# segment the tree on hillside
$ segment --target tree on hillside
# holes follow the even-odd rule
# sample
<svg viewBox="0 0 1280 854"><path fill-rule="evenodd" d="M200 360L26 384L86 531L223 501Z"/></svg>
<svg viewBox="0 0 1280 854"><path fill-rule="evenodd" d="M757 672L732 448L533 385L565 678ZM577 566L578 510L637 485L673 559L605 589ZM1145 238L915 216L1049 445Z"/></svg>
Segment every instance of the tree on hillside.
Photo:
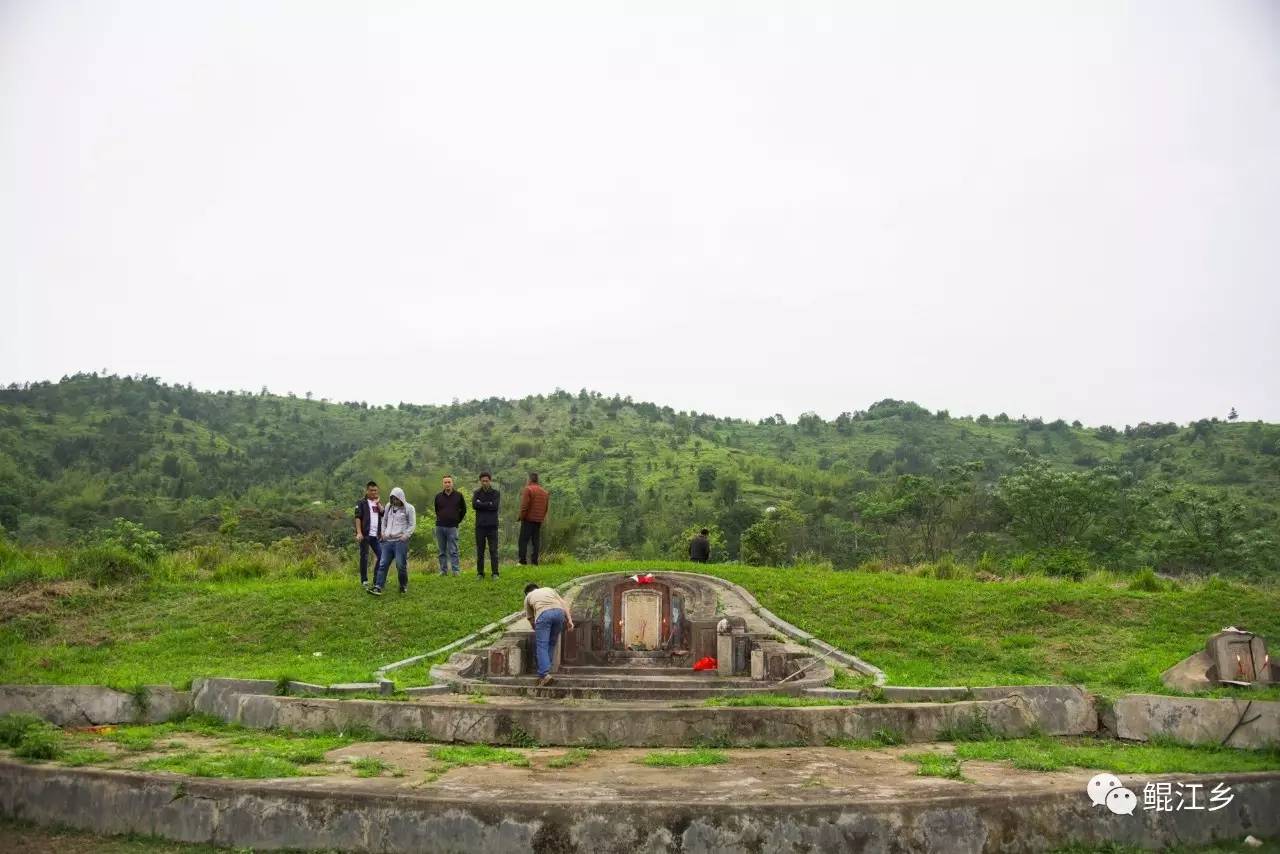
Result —
<svg viewBox="0 0 1280 854"><path fill-rule="evenodd" d="M805 520L803 516L791 507L784 505L767 509L763 516L742 533L740 550L741 560L746 564L766 566L781 566L791 562L802 549Z"/></svg>
<svg viewBox="0 0 1280 854"><path fill-rule="evenodd" d="M1012 533L1028 549L1090 548L1097 539L1098 527L1115 509L1120 498L1120 479L1113 473L1095 469L1086 471L1068 471L1055 468L1043 460L1030 460L999 480L998 496L1008 514Z"/></svg>

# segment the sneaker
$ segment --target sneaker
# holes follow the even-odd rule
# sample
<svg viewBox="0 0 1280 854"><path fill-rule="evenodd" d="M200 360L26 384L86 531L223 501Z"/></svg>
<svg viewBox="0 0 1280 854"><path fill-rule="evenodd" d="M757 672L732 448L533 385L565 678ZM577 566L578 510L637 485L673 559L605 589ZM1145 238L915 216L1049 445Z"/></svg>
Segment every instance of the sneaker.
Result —
<svg viewBox="0 0 1280 854"><path fill-rule="evenodd" d="M551 684L554 681L552 676L549 674L541 677L536 683L536 687L544 687Z"/></svg>
<svg viewBox="0 0 1280 854"><path fill-rule="evenodd" d="M377 596L381 596L383 592L381 588L376 586L366 588L366 592L367 592L371 595Z"/></svg>
<svg viewBox="0 0 1280 854"><path fill-rule="evenodd" d="M407 591L407 587L400 587L399 589L399 593L404 595Z"/></svg>
<svg viewBox="0 0 1280 854"><path fill-rule="evenodd" d="M492 573L491 578L495 580L499 579L500 575L500 574L496 571Z"/></svg>
<svg viewBox="0 0 1280 854"><path fill-rule="evenodd" d="M367 589L369 587L369 583L367 580L363 580L360 582L362 587L363 588Z"/></svg>

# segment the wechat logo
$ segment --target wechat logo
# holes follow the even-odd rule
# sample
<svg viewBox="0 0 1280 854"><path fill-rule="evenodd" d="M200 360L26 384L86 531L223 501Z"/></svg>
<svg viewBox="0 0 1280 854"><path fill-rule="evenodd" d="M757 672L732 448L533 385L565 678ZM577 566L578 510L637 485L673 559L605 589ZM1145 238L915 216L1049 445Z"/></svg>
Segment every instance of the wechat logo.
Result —
<svg viewBox="0 0 1280 854"><path fill-rule="evenodd" d="M1100 773L1091 778L1087 785L1087 792L1094 806L1106 806L1114 815L1130 815L1135 811L1138 801L1134 792L1124 787L1118 777L1109 773Z"/></svg>

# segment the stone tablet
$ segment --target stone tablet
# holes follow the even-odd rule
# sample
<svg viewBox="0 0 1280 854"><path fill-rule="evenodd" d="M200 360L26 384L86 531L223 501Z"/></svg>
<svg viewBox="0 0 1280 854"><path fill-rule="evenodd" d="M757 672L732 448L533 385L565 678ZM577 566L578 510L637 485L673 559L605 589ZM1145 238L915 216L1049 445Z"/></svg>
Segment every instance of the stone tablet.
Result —
<svg viewBox="0 0 1280 854"><path fill-rule="evenodd" d="M1214 634L1207 640L1206 650L1215 667L1219 682L1250 684L1270 684L1272 680L1271 668L1267 665L1268 655L1264 639L1248 631L1229 629Z"/></svg>

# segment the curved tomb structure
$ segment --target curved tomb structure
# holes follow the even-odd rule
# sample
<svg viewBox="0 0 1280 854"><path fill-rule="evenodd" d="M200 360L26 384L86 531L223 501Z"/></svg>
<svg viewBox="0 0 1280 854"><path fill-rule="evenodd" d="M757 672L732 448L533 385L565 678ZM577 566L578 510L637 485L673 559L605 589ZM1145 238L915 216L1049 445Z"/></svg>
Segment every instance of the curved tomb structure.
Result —
<svg viewBox="0 0 1280 854"><path fill-rule="evenodd" d="M432 669L432 677L467 692L639 700L758 693L793 693L828 682L833 670L810 649L788 641L759 617L736 590L694 573L658 572L635 577L619 573L588 577L565 593L576 627L563 635L555 654L554 681L548 686L535 689L533 630L525 618L512 623L501 636L483 640ZM714 658L714 670L694 670L695 663Z"/></svg>

